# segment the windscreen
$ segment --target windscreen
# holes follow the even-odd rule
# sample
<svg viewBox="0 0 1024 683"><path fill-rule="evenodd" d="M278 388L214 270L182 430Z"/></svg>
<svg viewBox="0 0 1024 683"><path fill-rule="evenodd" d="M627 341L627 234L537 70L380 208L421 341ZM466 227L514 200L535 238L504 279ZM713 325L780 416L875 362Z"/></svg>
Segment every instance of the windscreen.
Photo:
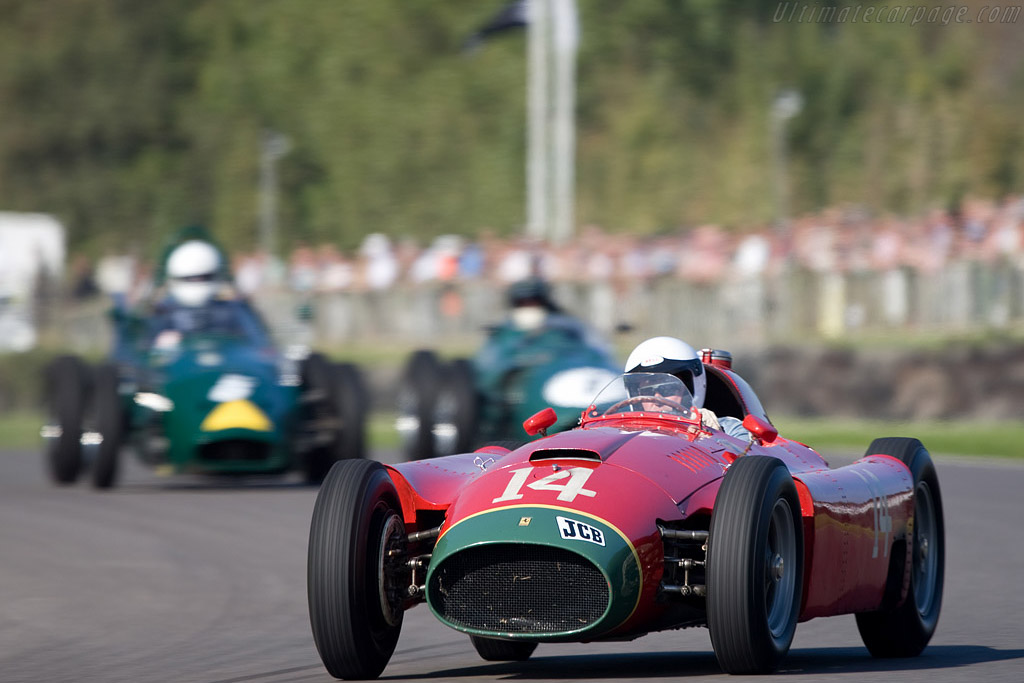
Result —
<svg viewBox="0 0 1024 683"><path fill-rule="evenodd" d="M692 395L680 379L672 375L661 373L627 373L616 378L602 389L592 403L593 407L588 413L588 417L599 417L617 414L656 413L687 418L692 418Z"/></svg>

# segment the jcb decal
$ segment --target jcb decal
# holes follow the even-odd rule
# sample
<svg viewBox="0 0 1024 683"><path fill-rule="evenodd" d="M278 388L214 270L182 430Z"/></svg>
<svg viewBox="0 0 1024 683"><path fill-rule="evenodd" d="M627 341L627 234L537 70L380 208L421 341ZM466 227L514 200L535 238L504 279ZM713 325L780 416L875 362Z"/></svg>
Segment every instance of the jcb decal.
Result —
<svg viewBox="0 0 1024 683"><path fill-rule="evenodd" d="M601 546L605 546L605 542L603 532L599 529L583 522L559 516L556 519L561 538L568 540L581 540L596 544Z"/></svg>

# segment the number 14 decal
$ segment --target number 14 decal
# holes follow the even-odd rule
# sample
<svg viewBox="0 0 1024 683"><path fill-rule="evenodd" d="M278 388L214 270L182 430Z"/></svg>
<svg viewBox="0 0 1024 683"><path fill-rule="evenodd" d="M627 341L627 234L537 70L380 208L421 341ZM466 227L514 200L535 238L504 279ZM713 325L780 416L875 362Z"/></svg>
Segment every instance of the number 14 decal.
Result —
<svg viewBox="0 0 1024 683"><path fill-rule="evenodd" d="M597 492L583 488L593 470L588 468L578 467L556 471L534 482L525 484L530 474L536 470L532 467L512 470L512 477L501 496L493 499L492 503L503 502L522 499L523 495L519 492L524 485L531 489L558 492L557 500L565 502L571 502L579 495L595 497ZM563 483L567 477L568 481Z"/></svg>

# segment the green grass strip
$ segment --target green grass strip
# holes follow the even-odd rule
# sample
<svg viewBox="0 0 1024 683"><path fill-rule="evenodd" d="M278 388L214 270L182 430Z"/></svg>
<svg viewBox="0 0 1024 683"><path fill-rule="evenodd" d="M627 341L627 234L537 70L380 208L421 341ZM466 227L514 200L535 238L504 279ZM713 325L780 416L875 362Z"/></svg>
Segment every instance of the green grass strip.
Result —
<svg viewBox="0 0 1024 683"><path fill-rule="evenodd" d="M34 411L13 411L0 414L0 450L21 450L39 448L41 444L40 429L42 425L42 416Z"/></svg>
<svg viewBox="0 0 1024 683"><path fill-rule="evenodd" d="M894 436L919 438L933 454L1019 458L1024 456L1024 422L1010 421L942 421L896 422L842 418L815 418L781 417L772 419L783 436L805 443L822 452L835 448L865 450L874 438Z"/></svg>
<svg viewBox="0 0 1024 683"><path fill-rule="evenodd" d="M1010 421L986 422L950 421L896 422L839 418L774 417L773 421L783 436L805 443L826 455L830 449L864 451L874 438L890 436L905 436L919 438L933 454L1024 458L1024 422ZM42 422L41 414L33 411L15 411L0 414L0 450L19 450L40 448L41 443L39 432ZM371 449L396 449L399 445L394 413L380 412L369 415L367 440Z"/></svg>

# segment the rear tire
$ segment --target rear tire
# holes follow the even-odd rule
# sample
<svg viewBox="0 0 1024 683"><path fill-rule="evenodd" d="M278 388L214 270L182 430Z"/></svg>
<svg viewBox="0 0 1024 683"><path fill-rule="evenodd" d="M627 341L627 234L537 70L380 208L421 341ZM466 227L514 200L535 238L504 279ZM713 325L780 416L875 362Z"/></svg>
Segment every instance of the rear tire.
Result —
<svg viewBox="0 0 1024 683"><path fill-rule="evenodd" d="M860 613L856 615L857 626L863 641L872 656L881 658L908 657L916 656L924 650L935 631L940 613L944 580L945 540L942 500L936 472L929 453L919 440L911 438L889 437L874 440L865 454L887 454L899 459L911 470L914 482L914 511L911 578L906 599L895 609Z"/></svg>
<svg viewBox="0 0 1024 683"><path fill-rule="evenodd" d="M103 364L97 368L94 376L93 403L96 419L96 428L103 438L98 447L92 470L92 481L95 488L102 489L110 488L115 482L118 474L119 455L124 438L125 416L119 390L119 377L117 367L112 364Z"/></svg>
<svg viewBox="0 0 1024 683"><path fill-rule="evenodd" d="M63 355L54 359L46 369L44 378L49 415L52 423L60 428L60 435L51 439L46 452L50 476L57 485L75 484L82 469L82 451L81 442L84 407L89 384L87 367L77 356Z"/></svg>
<svg viewBox="0 0 1024 683"><path fill-rule="evenodd" d="M407 362L398 388L397 405L399 416L399 428L403 441L403 449L408 460L430 459L436 455L433 430L435 417L434 413L439 391L443 378L442 366L434 352L420 349L414 352Z"/></svg>
<svg viewBox="0 0 1024 683"><path fill-rule="evenodd" d="M378 677L388 663L398 641L403 618L403 602L410 578L406 567L407 539L395 485L382 464L367 460L347 460L335 464L321 486L314 508L309 541L307 575L307 593L311 626L316 647L328 672L337 678L362 679Z"/></svg>
<svg viewBox="0 0 1024 683"><path fill-rule="evenodd" d="M716 499L710 524L707 555L707 621L715 654L722 669L730 674L763 674L775 671L788 652L795 632L801 602L803 573L803 527L798 496L791 474L782 461L767 456L746 456L737 459L727 471Z"/></svg>
<svg viewBox="0 0 1024 683"><path fill-rule="evenodd" d="M528 660L537 647L537 643L522 641L510 641L474 636L470 636L471 642L481 658L487 661L524 661Z"/></svg>

